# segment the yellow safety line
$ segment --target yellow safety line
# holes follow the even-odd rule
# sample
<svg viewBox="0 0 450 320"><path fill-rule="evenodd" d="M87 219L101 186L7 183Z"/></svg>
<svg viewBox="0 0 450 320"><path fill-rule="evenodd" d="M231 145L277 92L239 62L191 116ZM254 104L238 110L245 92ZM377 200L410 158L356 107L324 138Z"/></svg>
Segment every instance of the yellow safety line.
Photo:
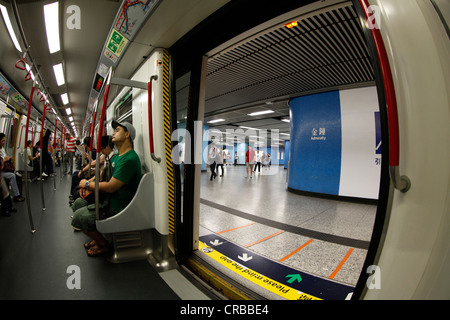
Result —
<svg viewBox="0 0 450 320"><path fill-rule="evenodd" d="M223 266L257 285L288 300L321 300L321 299L297 290L276 281L257 272L222 254L213 248L208 246L199 240L199 250Z"/></svg>

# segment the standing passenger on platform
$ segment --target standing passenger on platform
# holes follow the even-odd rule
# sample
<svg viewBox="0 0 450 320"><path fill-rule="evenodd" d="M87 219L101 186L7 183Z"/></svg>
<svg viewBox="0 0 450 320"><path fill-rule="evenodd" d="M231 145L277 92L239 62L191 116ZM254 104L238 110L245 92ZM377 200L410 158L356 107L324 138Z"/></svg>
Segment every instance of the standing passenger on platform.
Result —
<svg viewBox="0 0 450 320"><path fill-rule="evenodd" d="M113 169L112 177L108 182L104 181L98 183L99 193L109 195L109 204L108 208L103 208L105 215L110 217L122 211L130 202L133 198L137 190L141 177L141 163L139 157L133 148L133 143L136 133L135 129L130 123L113 121L112 126L114 130L112 141L118 149L118 153L113 156L110 162ZM110 251L109 245L103 235L96 230L96 219L95 206L85 206L79 207L76 200L72 208L74 215L72 221L72 225L75 229L83 231L87 235L94 240L84 244L88 250L87 254L92 257L104 255ZM84 179L79 182L80 188L84 188L90 191L94 191L97 181L89 181Z"/></svg>
<svg viewBox="0 0 450 320"><path fill-rule="evenodd" d="M258 150L256 152L256 157L255 155L256 162L254 168L253 172L254 171L256 174L256 169L258 166L258 173L260 173L261 163L262 153L260 153L259 147Z"/></svg>
<svg viewBox="0 0 450 320"><path fill-rule="evenodd" d="M246 153L246 168L247 174L246 178L248 178L248 177L249 167L250 169L250 178L252 178L253 168L253 166L255 158L255 152L251 146L249 145L248 144L248 149Z"/></svg>
<svg viewBox="0 0 450 320"><path fill-rule="evenodd" d="M216 144L212 143L209 152L208 158L206 163L209 164L211 172L210 181L211 181L217 177L215 176L217 176L215 172L216 166L216 157L217 157L215 145Z"/></svg>
<svg viewBox="0 0 450 320"><path fill-rule="evenodd" d="M238 152L235 152L234 159L234 166L238 166L237 165L239 157L237 153Z"/></svg>
<svg viewBox="0 0 450 320"><path fill-rule="evenodd" d="M223 148L218 148L217 155L216 154L216 159L217 173L219 173L219 166L221 169L222 175L221 173L220 177L223 177L224 171L224 164L223 166L224 160L224 153L222 149Z"/></svg>

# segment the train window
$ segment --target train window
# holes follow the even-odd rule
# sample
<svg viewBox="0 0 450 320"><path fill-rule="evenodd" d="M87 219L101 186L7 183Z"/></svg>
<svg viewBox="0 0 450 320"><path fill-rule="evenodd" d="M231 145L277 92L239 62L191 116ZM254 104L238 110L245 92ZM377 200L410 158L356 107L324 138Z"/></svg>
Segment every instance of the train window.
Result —
<svg viewBox="0 0 450 320"><path fill-rule="evenodd" d="M118 119L125 115L125 114L130 113L131 115L132 105L133 96L132 94L132 90L130 89L118 103L115 110L115 118ZM129 121L131 124L132 122L128 120L125 121Z"/></svg>

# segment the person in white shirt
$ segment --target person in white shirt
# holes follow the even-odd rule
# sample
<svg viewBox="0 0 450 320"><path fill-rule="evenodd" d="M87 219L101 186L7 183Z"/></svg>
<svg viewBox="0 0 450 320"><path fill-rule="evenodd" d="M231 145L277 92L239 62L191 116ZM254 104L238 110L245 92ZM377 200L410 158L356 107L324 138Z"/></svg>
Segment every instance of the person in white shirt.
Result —
<svg viewBox="0 0 450 320"><path fill-rule="evenodd" d="M216 160L217 154L216 148L214 143L212 143L210 148L208 157L207 162L207 164L209 164L211 172L210 180L214 180L217 175L215 172L216 166Z"/></svg>
<svg viewBox="0 0 450 320"><path fill-rule="evenodd" d="M255 167L254 165L254 170L253 170L256 174L256 167L258 167L258 173L260 173L261 163L261 161L263 153L258 149L255 156L256 160Z"/></svg>
<svg viewBox="0 0 450 320"><path fill-rule="evenodd" d="M224 153L222 149L223 148L218 148L217 154L216 157L217 173L219 173L219 167L221 167L221 171L223 173L219 176L222 177L223 177L224 172L223 159Z"/></svg>

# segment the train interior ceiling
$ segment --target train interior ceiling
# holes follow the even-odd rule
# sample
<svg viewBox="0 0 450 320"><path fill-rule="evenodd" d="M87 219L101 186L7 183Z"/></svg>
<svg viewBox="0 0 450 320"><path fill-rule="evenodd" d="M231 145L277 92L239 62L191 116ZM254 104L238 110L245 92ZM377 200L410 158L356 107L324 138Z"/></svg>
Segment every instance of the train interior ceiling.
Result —
<svg viewBox="0 0 450 320"><path fill-rule="evenodd" d="M258 261L303 274L304 282L320 283L323 289L309 288L311 296L333 299L350 299L357 285L362 286L362 273L376 220L382 221L385 217L390 180L383 180L382 160L387 163L387 145L382 145L383 153L375 151L382 133L375 130L386 130L385 113L380 109L374 60L353 1L329 0L325 1L308 1L300 8L285 3L277 17L266 13L265 19L223 41L205 51L202 88L204 95L199 97L199 109L190 105L192 81L190 69L174 75L172 82L175 88L173 110L177 123L172 123L172 130L189 128L193 111L209 133L208 142L214 142L240 157L237 167L227 167L223 178L209 182L210 171L203 158L200 177L200 193L194 206L194 241L200 240L193 246L201 249L219 239L229 247L246 248ZM12 89L1 91L2 102L25 117L33 81L23 81L28 72L17 68L17 61L24 57L30 63L37 86L47 96L39 102L34 101L29 119L38 125L47 105L52 106L46 116L46 127L56 132L63 125L72 135L82 137L89 134L94 108L102 104L103 92L95 90L112 21L120 20L125 1L82 1L73 6L71 1L60 0L60 49L49 55L44 17L42 6L54 1L0 0L2 8L7 8L20 42L21 51L14 46L5 23L0 23L0 75ZM354 140L361 150L345 149L373 162L364 182L357 182L356 173L345 175L340 171L336 191L322 191L321 187L305 191L296 179L296 171L289 169L289 154L294 148L292 134L331 140L336 118L319 108L310 112L313 130L300 127L301 117L291 109L310 104L315 107L315 100L308 97L318 97L331 104L331 99L337 99L339 121L348 137L358 135L362 125L351 129L352 121L362 114L369 119L371 128L364 138ZM192 1L157 0L153 10L114 65L114 79L131 79L144 67L150 56L160 48L171 48L190 31L227 4L237 5L235 0ZM239 290L251 289L242 296L259 299L291 299L276 292L269 292L253 281L237 275L197 249L194 258L221 275ZM265 194L255 195L258 191L244 177L245 151L250 140L265 153L272 152L273 173L254 177L253 184L260 183ZM132 115L133 100L140 96L120 85L114 85L106 103L109 107L130 91L128 109L123 113L130 122L140 123ZM182 197L194 184L182 171L177 179ZM303 260L295 258L294 247L286 252L281 252L289 241L295 241L302 248ZM234 140L228 140L227 130L247 131L247 140L235 136ZM62 84L55 79L54 66L62 63L64 71ZM236 196L256 202L243 205L236 202ZM248 225L255 228L253 239L246 234ZM383 124L379 129L376 122L380 111ZM342 172L352 164L342 160ZM181 198L178 204L188 212L183 206L190 203ZM366 99L358 111L358 99ZM337 292L322 296L322 291ZM252 141L250 131L258 136ZM137 275L145 268L139 265ZM165 298L172 299L168 289ZM326 219L323 212L332 212ZM267 137L260 137L266 129ZM347 259L349 267L342 267ZM377 225L380 234L383 226ZM79 26L76 17L81 17Z"/></svg>

